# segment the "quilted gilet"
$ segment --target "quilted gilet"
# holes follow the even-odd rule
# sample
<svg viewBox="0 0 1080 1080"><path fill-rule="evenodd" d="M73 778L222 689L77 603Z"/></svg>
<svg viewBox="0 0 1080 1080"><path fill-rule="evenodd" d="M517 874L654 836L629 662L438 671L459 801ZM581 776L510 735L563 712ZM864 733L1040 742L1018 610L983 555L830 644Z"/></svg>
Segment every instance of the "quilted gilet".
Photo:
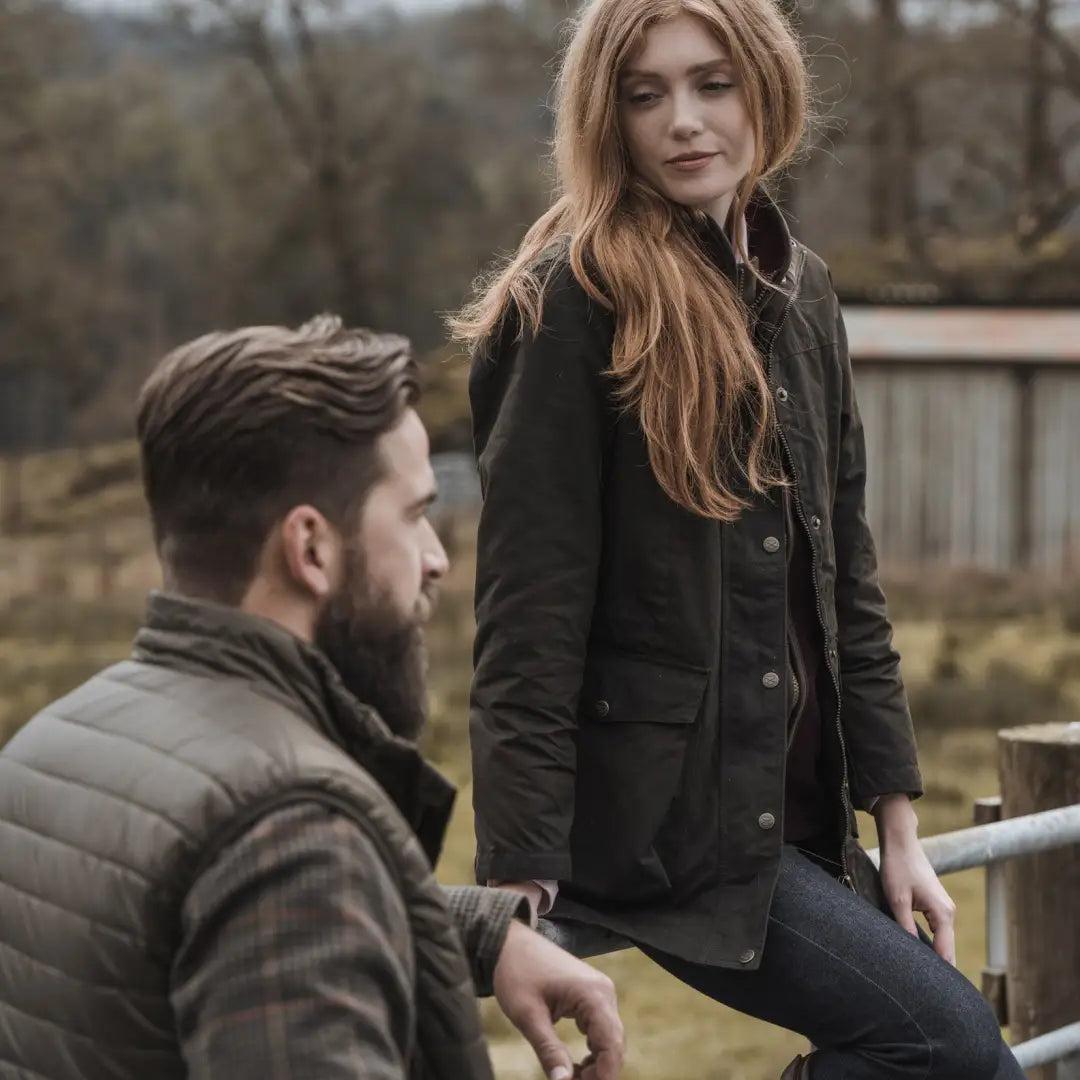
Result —
<svg viewBox="0 0 1080 1080"><path fill-rule="evenodd" d="M466 957L431 871L452 802L452 790L409 744L391 736L376 715L349 695L322 656L277 627L230 609L159 595L151 598L148 621L136 640L135 658L107 669L33 718L0 751L0 1076L26 1080L178 1080L186 1075L169 1004L170 965L178 943L182 900L201 869L262 813L298 801L318 800L353 818L381 851L406 900L415 951L417 1028L411 1076L434 1080L492 1080Z"/></svg>

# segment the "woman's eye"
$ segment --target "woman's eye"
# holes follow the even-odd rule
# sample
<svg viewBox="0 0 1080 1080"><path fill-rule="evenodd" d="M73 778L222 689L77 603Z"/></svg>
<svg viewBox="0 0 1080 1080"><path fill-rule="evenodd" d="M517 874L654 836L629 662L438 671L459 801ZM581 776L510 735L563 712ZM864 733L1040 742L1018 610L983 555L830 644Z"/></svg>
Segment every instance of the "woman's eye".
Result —
<svg viewBox="0 0 1080 1080"><path fill-rule="evenodd" d="M706 83L702 86L702 90L711 93L722 93L733 88L734 83L718 81L714 80Z"/></svg>
<svg viewBox="0 0 1080 1080"><path fill-rule="evenodd" d="M641 91L631 94L627 98L628 102L635 105L646 105L657 99L659 95L650 91Z"/></svg>

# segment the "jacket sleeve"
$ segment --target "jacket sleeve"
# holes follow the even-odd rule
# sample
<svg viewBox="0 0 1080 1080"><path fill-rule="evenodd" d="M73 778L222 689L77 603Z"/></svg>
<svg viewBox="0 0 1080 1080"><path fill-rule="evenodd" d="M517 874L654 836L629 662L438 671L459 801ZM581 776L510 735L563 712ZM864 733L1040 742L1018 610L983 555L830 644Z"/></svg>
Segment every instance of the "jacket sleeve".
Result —
<svg viewBox="0 0 1080 1080"><path fill-rule="evenodd" d="M915 797L923 794L913 729L883 593L879 583L876 549L866 517L866 454L864 432L857 402L843 318L836 301L837 345L842 371L842 410L837 479L832 521L836 558L835 602L838 625L838 656L843 690L841 716L851 770L852 801L856 807L867 809L878 796L901 791Z"/></svg>
<svg viewBox="0 0 1080 1080"><path fill-rule="evenodd" d="M475 444L484 498L478 530L475 665L469 708L477 840L476 880L568 879L571 875L569 836L574 810L576 713L595 598L601 545L602 487L606 415L602 372L610 360L610 323L564 267L547 285L541 330L512 344L513 327L506 328L493 348L474 360L469 385Z"/></svg>

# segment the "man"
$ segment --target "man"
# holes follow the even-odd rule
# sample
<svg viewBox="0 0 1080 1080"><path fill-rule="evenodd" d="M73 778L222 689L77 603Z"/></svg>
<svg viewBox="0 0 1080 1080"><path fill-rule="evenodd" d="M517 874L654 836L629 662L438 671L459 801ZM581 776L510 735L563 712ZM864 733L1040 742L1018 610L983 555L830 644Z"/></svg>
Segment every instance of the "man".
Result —
<svg viewBox="0 0 1080 1080"><path fill-rule="evenodd" d="M61 1079L308 1080L490 1080L492 1074L473 993L491 993L532 1043L549 1077L567 1080L575 1067L552 1027L553 1018L573 1016L588 1036L591 1052L580 1076L613 1080L621 1065L622 1039L611 982L514 919L526 906L516 893L474 888L439 889L432 874L454 792L415 748L425 715L422 629L447 558L425 513L435 495L426 433L416 413L417 369L404 339L344 329L338 319L322 316L297 331L265 326L209 335L173 351L148 378L137 406L143 477L166 588L152 596L130 660L110 667L32 719L0 752L0 1077Z"/></svg>

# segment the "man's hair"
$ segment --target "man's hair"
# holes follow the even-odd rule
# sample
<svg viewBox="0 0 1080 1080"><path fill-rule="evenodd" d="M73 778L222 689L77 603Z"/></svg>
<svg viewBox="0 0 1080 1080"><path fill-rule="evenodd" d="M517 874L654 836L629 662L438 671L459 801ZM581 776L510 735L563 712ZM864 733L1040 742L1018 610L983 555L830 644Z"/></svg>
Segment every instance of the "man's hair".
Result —
<svg viewBox="0 0 1080 1080"><path fill-rule="evenodd" d="M271 325L208 334L175 349L162 359L141 389L136 410L144 488L167 584L179 591L228 603L239 603L254 577L261 551L271 530L295 505L312 504L340 529L353 520L382 471L375 440L394 427L420 394L418 370L406 338L344 327L340 318L323 314L295 330Z"/></svg>

